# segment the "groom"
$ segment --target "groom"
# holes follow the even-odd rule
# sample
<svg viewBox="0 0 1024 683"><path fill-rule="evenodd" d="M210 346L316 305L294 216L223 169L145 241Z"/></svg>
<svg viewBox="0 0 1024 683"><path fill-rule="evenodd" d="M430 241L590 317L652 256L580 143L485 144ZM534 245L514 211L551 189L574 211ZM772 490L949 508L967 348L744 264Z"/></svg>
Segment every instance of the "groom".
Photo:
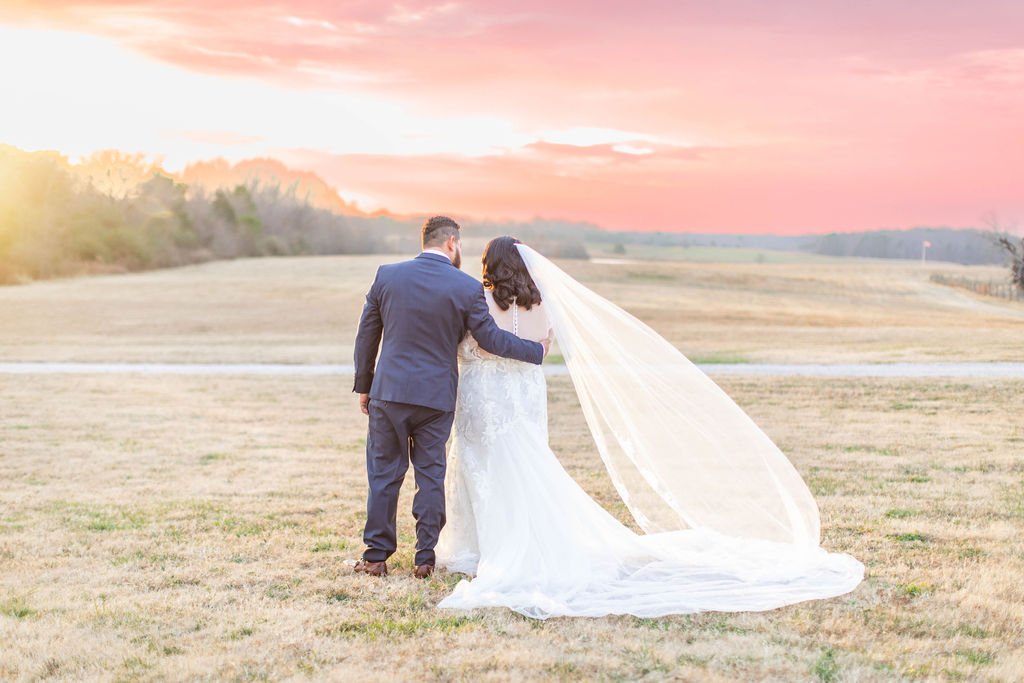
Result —
<svg viewBox="0 0 1024 683"><path fill-rule="evenodd" d="M369 416L366 456L369 489L364 540L367 547L354 571L382 577L388 574L386 560L397 550L396 519L399 490L411 460L417 485L412 509L416 524L415 577L426 578L432 574L435 562L434 548L445 521L444 479L446 468L446 445L453 423L458 379L457 348L468 330L482 349L496 355L540 365L551 343L527 341L499 328L491 317L480 282L461 271L460 225L446 216L434 216L422 228L423 253L411 260L379 267L366 297L355 342L354 359L355 371L354 392L358 393L362 412Z"/></svg>

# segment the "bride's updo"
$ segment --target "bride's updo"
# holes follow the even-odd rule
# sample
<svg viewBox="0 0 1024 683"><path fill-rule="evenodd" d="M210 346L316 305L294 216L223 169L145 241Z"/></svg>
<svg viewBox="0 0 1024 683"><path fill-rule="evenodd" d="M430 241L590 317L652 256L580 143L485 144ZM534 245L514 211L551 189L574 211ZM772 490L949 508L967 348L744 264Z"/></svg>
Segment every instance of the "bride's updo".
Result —
<svg viewBox="0 0 1024 683"><path fill-rule="evenodd" d="M483 285L492 291L493 299L502 311L508 310L513 299L528 310L541 302L541 295L515 245L521 243L518 239L508 236L493 238L486 246L481 260L483 267Z"/></svg>

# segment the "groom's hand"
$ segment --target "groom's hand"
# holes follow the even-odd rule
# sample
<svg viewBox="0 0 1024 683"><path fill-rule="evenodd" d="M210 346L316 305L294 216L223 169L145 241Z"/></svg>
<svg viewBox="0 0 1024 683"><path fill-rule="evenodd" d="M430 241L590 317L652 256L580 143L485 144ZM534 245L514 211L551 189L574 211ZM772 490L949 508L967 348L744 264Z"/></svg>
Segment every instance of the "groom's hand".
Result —
<svg viewBox="0 0 1024 683"><path fill-rule="evenodd" d="M359 403L361 412L365 415L369 415L368 405L370 398L368 393L359 393Z"/></svg>
<svg viewBox="0 0 1024 683"><path fill-rule="evenodd" d="M547 336L540 341L543 347L543 355L545 359L549 352L553 337L554 332L553 328L549 328Z"/></svg>

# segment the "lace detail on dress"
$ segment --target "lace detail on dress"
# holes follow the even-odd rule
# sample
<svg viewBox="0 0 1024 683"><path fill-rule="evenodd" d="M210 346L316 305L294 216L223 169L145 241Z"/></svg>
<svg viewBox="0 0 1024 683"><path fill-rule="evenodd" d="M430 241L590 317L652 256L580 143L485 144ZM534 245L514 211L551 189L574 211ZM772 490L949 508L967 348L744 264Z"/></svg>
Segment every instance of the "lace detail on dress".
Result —
<svg viewBox="0 0 1024 683"><path fill-rule="evenodd" d="M547 415L546 382L541 366L482 353L470 334L459 345L459 380L452 443L448 456L446 490L448 521L442 530L436 550L438 563L451 571L475 574L481 551L478 524L486 515L495 513L493 506L501 497L492 488L501 478L494 476L494 457L504 461L507 457L496 445L506 444L514 431L527 426L543 440L547 439Z"/></svg>
<svg viewBox="0 0 1024 683"><path fill-rule="evenodd" d="M488 355L482 355L474 339L470 335L459 346L459 376L454 433L471 444L490 445L517 421L526 418L547 426L546 384L541 366L525 362Z"/></svg>

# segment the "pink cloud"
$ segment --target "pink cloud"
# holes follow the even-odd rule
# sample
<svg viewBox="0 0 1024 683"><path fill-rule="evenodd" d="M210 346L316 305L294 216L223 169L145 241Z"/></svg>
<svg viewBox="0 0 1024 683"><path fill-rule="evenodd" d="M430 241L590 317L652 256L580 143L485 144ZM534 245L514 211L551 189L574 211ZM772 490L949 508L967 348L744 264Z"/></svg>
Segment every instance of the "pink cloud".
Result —
<svg viewBox="0 0 1024 683"><path fill-rule="evenodd" d="M562 151L563 145L536 145L514 154L473 159L451 155L400 157L384 155L329 155L315 150L293 151L285 155L291 165L312 169L338 188L351 188L398 212L449 212L484 217L527 219L538 215L586 220L613 228L739 232L820 232L929 224L976 225L982 215L977 206L1013 206L1023 210L1010 179L998 185L949 173L903 177L899 168L886 173L832 167L827 161L781 174L760 170L771 163L770 149L709 150L686 166L668 162L658 153L621 161L605 149ZM717 170L709 171L702 166L718 162Z"/></svg>
<svg viewBox="0 0 1024 683"><path fill-rule="evenodd" d="M305 164L345 190L372 197L396 211L431 211L442 202L463 213L525 217L540 213L623 227L714 230L830 230L933 223L972 224L990 209L1021 216L1024 202L1013 180L1024 146L1019 121L1024 120L1024 3L1002 0L883 3L830 0L691 2L665 0L628 3L522 0L372 2L368 0L246 3L224 0L91 0L84 2L45 1L0 9L0 21L69 28L110 36L142 53L199 72L388 97L435 116L475 115L505 117L525 131L587 126L643 132L644 140L585 146L539 140L503 155L474 158L456 156L332 155L314 151L281 149L280 156L294 166ZM651 151L641 154L623 152L623 143Z"/></svg>

